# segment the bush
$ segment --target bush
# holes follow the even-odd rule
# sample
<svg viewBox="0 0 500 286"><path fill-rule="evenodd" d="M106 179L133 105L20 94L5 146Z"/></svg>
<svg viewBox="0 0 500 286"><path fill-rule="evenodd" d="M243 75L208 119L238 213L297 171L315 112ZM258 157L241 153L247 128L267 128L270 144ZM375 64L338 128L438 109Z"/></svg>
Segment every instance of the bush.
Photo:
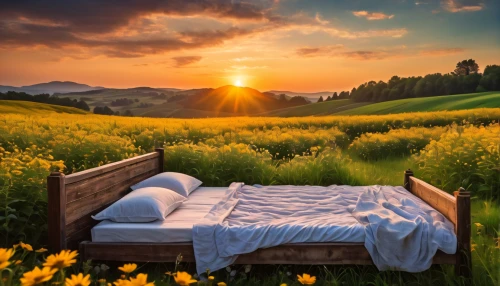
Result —
<svg viewBox="0 0 500 286"><path fill-rule="evenodd" d="M442 133L446 132L449 127L437 127L431 128L417 127L413 127L408 129L395 129L385 133L367 133L363 134L358 138L353 141L349 147L351 151L364 160L378 160L387 158L391 156L407 156L424 148L431 140L439 139Z"/></svg>
<svg viewBox="0 0 500 286"><path fill-rule="evenodd" d="M500 127L498 123L485 127L478 127L470 126L466 127L456 126L448 132L442 135L440 139L431 141L420 154L413 157L419 165L424 179L440 188L451 192L457 190L460 186L472 191L472 194L483 198L494 199L500 198Z"/></svg>

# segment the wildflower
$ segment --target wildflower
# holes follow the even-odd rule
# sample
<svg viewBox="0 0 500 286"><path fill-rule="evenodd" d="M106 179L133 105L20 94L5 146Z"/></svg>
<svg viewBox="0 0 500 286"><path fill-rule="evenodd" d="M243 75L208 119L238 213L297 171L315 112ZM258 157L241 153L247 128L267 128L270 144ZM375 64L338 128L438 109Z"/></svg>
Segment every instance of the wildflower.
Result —
<svg viewBox="0 0 500 286"><path fill-rule="evenodd" d="M18 170L14 170L12 171L11 172L11 173L18 176L24 174L20 171Z"/></svg>
<svg viewBox="0 0 500 286"><path fill-rule="evenodd" d="M33 251L33 247L29 244L26 244L22 242L19 243L19 244L21 247L22 248L25 250L29 251Z"/></svg>
<svg viewBox="0 0 500 286"><path fill-rule="evenodd" d="M130 273L136 270L137 266L136 264L132 263L128 264L126 264L121 267L118 267L118 269L125 273Z"/></svg>
<svg viewBox="0 0 500 286"><path fill-rule="evenodd" d="M478 235L483 233L484 227L485 226L480 223L474 223L476 226L476 230Z"/></svg>
<svg viewBox="0 0 500 286"><path fill-rule="evenodd" d="M44 248L41 248L37 250L34 252L41 253L45 252L48 250Z"/></svg>
<svg viewBox="0 0 500 286"><path fill-rule="evenodd" d="M471 244L471 252L477 250L474 248L478 245L476 244Z"/></svg>
<svg viewBox="0 0 500 286"><path fill-rule="evenodd" d="M106 283L106 279L102 278L97 281L98 282L103 285L104 284Z"/></svg>
<svg viewBox="0 0 500 286"><path fill-rule="evenodd" d="M213 276L209 276L208 279L210 281L212 281L216 278Z"/></svg>
<svg viewBox="0 0 500 286"><path fill-rule="evenodd" d="M226 286L228 285L224 282L221 282L217 283L217 286Z"/></svg>
<svg viewBox="0 0 500 286"><path fill-rule="evenodd" d="M147 274L145 274L141 273L137 275L136 278L130 278L130 285L133 286L154 286L154 282L147 283Z"/></svg>
<svg viewBox="0 0 500 286"><path fill-rule="evenodd" d="M302 285L311 285L315 284L316 280L316 278L315 276L311 276L308 274L304 273L302 276L298 275L297 274L298 280Z"/></svg>
<svg viewBox="0 0 500 286"><path fill-rule="evenodd" d="M16 265L18 265L22 264L22 260L17 260L13 263Z"/></svg>
<svg viewBox="0 0 500 286"><path fill-rule="evenodd" d="M280 286L289 286L285 283L281 283L283 284L280 284Z"/></svg>
<svg viewBox="0 0 500 286"><path fill-rule="evenodd" d="M0 270L4 269L5 268L11 264L11 262L9 262L9 259L13 256L14 252L14 250L12 249L0 248Z"/></svg>
<svg viewBox="0 0 500 286"><path fill-rule="evenodd" d="M57 269L52 269L49 267L44 267L41 269L37 267L35 267L32 271L26 272L24 273L22 278L20 278L21 284L23 286L27 286L38 285L48 281L52 279L53 275L53 274L57 272Z"/></svg>
<svg viewBox="0 0 500 286"><path fill-rule="evenodd" d="M131 281L122 279L119 279L112 283L116 286L132 286ZM110 285L109 285L107 286L112 286ZM108 284L110 284L109 282Z"/></svg>
<svg viewBox="0 0 500 286"><path fill-rule="evenodd" d="M165 272L166 275L173 276L172 272L170 271Z"/></svg>
<svg viewBox="0 0 500 286"><path fill-rule="evenodd" d="M42 265L44 266L53 268L62 269L70 266L76 262L77 251L62 250L59 254L53 254L47 257L46 262Z"/></svg>
<svg viewBox="0 0 500 286"><path fill-rule="evenodd" d="M88 274L85 276L81 273L77 274L79 275L71 275L71 280L70 278L66 278L65 282L65 286L89 286L90 284L90 274Z"/></svg>
<svg viewBox="0 0 500 286"><path fill-rule="evenodd" d="M192 276L186 272L179 272L179 271L175 274L174 278L176 283L182 286L186 286L191 284L197 282L197 280L192 279L191 280Z"/></svg>

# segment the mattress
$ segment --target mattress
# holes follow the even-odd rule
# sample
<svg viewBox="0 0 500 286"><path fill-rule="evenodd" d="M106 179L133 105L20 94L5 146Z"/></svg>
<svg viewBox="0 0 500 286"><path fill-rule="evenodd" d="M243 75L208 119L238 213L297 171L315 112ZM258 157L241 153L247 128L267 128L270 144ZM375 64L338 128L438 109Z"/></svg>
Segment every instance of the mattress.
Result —
<svg viewBox="0 0 500 286"><path fill-rule="evenodd" d="M118 223L107 220L102 221L91 230L92 238L92 242L161 242L165 243L186 242L191 242L193 225L201 220L211 209L216 204L221 200L225 193L228 187L199 187L189 195L188 200L185 202L173 212L168 215L164 221L157 221L145 223Z"/></svg>

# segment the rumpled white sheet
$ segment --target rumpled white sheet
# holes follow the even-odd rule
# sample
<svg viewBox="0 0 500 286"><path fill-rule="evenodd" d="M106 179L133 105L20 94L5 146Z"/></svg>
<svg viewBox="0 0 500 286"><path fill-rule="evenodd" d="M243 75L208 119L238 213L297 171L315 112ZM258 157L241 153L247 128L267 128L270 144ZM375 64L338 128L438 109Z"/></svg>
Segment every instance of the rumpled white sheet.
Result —
<svg viewBox="0 0 500 286"><path fill-rule="evenodd" d="M420 272L428 269L432 264L432 259L438 249L451 255L456 252L457 241L453 229L453 225L441 214L416 197L396 199L387 199L385 195L394 187L380 186L372 186L364 191L360 196L352 214L356 219L365 225L365 246L370 254L373 261L379 270L399 270L411 272Z"/></svg>
<svg viewBox="0 0 500 286"><path fill-rule="evenodd" d="M437 237L436 240L448 238L444 230L451 230L451 244L456 246L456 239L453 233L453 225L429 207L401 187L385 187L373 186L369 187L341 186L334 185L329 187L309 186L246 186L241 183L232 183L228 189L224 198L214 206L201 222L193 226L193 243L198 273L203 273L208 269L215 271L233 263L239 254L249 253L259 248L265 248L287 243L316 242L363 242L368 243L372 233L377 234L376 229L377 221L365 211L371 208L375 211L386 211L376 207L369 191L382 187L385 198L397 206L397 202L406 202L414 198L415 205L432 217L440 218L443 225L442 237ZM384 260L385 255L379 255L377 251L390 249L389 245L387 249L372 247L370 254L383 263L394 263ZM420 246L413 245L408 253L420 252ZM364 205L365 200L373 203ZM385 228L390 225L385 222ZM355 212L355 218L351 212Z"/></svg>

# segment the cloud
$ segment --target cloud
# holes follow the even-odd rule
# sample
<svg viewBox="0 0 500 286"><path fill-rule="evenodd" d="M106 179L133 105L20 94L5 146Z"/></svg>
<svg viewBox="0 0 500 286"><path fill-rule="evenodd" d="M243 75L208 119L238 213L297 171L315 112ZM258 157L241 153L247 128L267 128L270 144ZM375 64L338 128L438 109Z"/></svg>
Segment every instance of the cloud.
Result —
<svg viewBox="0 0 500 286"><path fill-rule="evenodd" d="M296 54L301 57L310 57L327 56L331 55L335 50L342 49L344 46L340 44L338 45L331 46L311 47L305 47L296 49Z"/></svg>
<svg viewBox="0 0 500 286"><path fill-rule="evenodd" d="M349 52L346 52L341 54L341 56L346 58L358 60L378 60L385 59L391 57L391 54L386 52L378 51L353 51Z"/></svg>
<svg viewBox="0 0 500 286"><path fill-rule="evenodd" d="M377 30L354 31L337 28L322 18L319 13L312 17L300 12L286 17L274 14L277 10L270 8L274 1L267 0L242 2L226 0L199 0L195 2L178 0L161 1L157 0L142 1L134 0L122 0L119 5L97 1L56 1L49 6L34 0L25 0L22 5L15 1L8 1L0 11L0 48L46 48L56 50L64 57L78 59L102 56L121 58L134 58L183 50L189 50L220 46L229 41L237 38L257 36L271 36L284 32L296 31L306 34L323 32L333 37L352 39L379 37L402 37L408 32L405 28ZM209 18L218 22L217 26L185 26L177 29L171 27L168 21L169 17L188 17ZM232 19L229 23L220 19ZM93 13L81 13L89 10Z"/></svg>
<svg viewBox="0 0 500 286"><path fill-rule="evenodd" d="M472 12L479 11L483 9L484 5L482 1L472 0L443 0L442 5L443 9L447 11L452 13L463 12Z"/></svg>
<svg viewBox="0 0 500 286"><path fill-rule="evenodd" d="M391 15L386 14L379 12L370 12L362 10L363 11L355 11L351 12L357 17L363 17L367 19L368 20L378 20L391 19L395 16L393 14Z"/></svg>
<svg viewBox="0 0 500 286"><path fill-rule="evenodd" d="M464 52L466 50L462 48L444 48L442 49L432 49L420 51L419 54L425 56L443 56L455 54Z"/></svg>
<svg viewBox="0 0 500 286"><path fill-rule="evenodd" d="M174 66L178 68L187 66L198 62L201 61L202 57L200 56L181 56L177 57L173 57L172 60L174 60L175 64Z"/></svg>

